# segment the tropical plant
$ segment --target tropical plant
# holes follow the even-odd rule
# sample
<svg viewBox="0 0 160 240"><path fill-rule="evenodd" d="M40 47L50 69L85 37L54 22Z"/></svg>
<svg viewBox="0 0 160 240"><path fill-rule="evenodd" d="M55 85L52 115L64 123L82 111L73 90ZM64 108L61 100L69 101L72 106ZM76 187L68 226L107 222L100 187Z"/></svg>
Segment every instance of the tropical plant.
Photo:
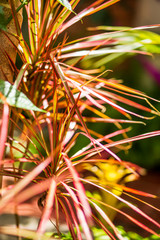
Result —
<svg viewBox="0 0 160 240"><path fill-rule="evenodd" d="M115 59L122 54L126 56L132 54L150 54L147 50L159 52L159 36L151 34L137 29L115 29L111 28L112 32L106 32L69 41L67 31L72 25L83 20L83 18L99 11L117 2L119 0L97 0L80 12L76 13L76 7L80 0L40 0L20 1L9 0L9 4L1 1L0 15L3 20L1 24L1 36L8 41L19 57L19 68L11 56L9 50L4 49L1 54L5 56L4 63L8 70L3 71L3 61L1 65L0 96L2 104L1 113L0 154L0 184L1 188L0 213L10 211L15 212L17 229L8 226L0 227L0 233L14 235L27 239L55 239L55 236L46 236L46 225L50 218L55 222L58 238L62 237L60 229L60 219L63 212L72 239L82 239L83 234L86 240L93 239L91 226L99 225L111 239L123 239L123 237L103 209L102 205L122 214L136 224L152 234L159 236L155 231L114 206L100 200L88 193L88 189L93 188L108 194L132 209L159 228L160 224L115 192L116 190L124 193L132 197L129 193L155 198L154 195L125 187L120 181L111 183L101 181L101 177L92 175L93 171L86 175L88 170L83 163L97 167L103 164L119 165L128 174L134 174L137 178L141 172L141 168L121 160L116 153L122 150L128 151L134 141L160 135L160 130L128 138L127 133L131 124L144 124L144 122L131 118L140 118L146 121L159 113L148 100L157 101L141 92L122 85L120 80L103 78L109 69L103 72L99 69L101 58L106 63L109 59L103 59L104 55L111 59ZM19 206L36 197L39 208L42 212L39 221L38 228L34 232L20 228L18 219L19 211ZM115 131L107 133L107 129L100 133L94 126L103 123L108 125L113 123ZM21 26L18 15L23 7L24 23L27 21L28 26ZM87 69L87 65L83 69L81 64L89 62L98 63L96 68ZM129 107L148 112L151 116L144 116L129 109ZM123 115L125 119L118 118L114 119L111 115L112 109ZM6 176L14 180L6 184ZM8 27L8 24L14 25L16 32L12 31L12 27ZM148 41L143 41L143 33L147 37ZM160 211L148 203L143 202L158 211ZM131 44L129 39L133 39L135 44ZM5 8L9 9L6 16ZM97 217L101 215L102 221ZM7 71L11 73L7 76ZM146 102L150 106L145 106ZM123 128L124 123L127 127ZM112 228L111 232L108 225Z"/></svg>

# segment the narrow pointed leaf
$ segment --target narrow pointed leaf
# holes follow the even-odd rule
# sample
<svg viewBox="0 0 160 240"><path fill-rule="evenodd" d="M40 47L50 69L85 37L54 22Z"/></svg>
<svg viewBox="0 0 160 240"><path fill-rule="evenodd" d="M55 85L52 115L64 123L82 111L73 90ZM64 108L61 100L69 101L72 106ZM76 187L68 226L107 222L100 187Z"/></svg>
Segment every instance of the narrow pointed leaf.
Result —
<svg viewBox="0 0 160 240"><path fill-rule="evenodd" d="M68 185L63 182L61 182L62 184L68 192L72 199L74 203L76 210L77 215L80 223L81 225L86 238L86 240L93 240L89 227L88 223L85 217L85 215L80 206L80 202L79 202L77 197L76 196L74 192Z"/></svg>
<svg viewBox="0 0 160 240"><path fill-rule="evenodd" d="M0 201L0 211L2 211L5 206L14 199L15 196L21 191L29 184L33 181L33 179L41 173L48 165L51 161L51 159L50 157L41 163L36 167L27 175L20 181L9 191L7 193Z"/></svg>
<svg viewBox="0 0 160 240"><path fill-rule="evenodd" d="M74 184L76 189L78 190L77 193L78 196L81 203L82 203L82 207L85 213L86 217L89 223L90 222L92 225L92 220L91 215L92 215L90 207L87 199L86 198L85 190L84 190L83 186L80 181L79 178L77 171L76 171L71 162L66 156L63 156L68 167L72 175L73 179L73 184Z"/></svg>
<svg viewBox="0 0 160 240"><path fill-rule="evenodd" d="M40 233L44 233L45 231L46 225L50 217L53 210L54 199L56 191L56 184L57 184L54 178L53 177L49 188L49 190L47 196L45 205L42 216L40 222L39 226L38 227L38 232Z"/></svg>
<svg viewBox="0 0 160 240"><path fill-rule="evenodd" d="M109 224L118 238L119 240L123 240L124 239L120 234L117 229L109 218L106 214L96 203L92 202L92 204L97 211L98 212L99 212L102 217L103 217L107 224L108 223Z"/></svg>

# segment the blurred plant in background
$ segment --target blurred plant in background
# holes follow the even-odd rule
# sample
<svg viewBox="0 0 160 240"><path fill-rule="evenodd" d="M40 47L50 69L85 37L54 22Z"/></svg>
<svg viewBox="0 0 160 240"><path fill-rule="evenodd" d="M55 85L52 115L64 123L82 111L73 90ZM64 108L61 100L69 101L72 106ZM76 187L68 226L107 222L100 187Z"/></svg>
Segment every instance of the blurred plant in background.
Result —
<svg viewBox="0 0 160 240"><path fill-rule="evenodd" d="M122 226L117 226L117 228L125 240L157 240L160 238L155 235L150 235L149 237L145 237L145 238L141 236L134 232L126 232ZM94 240L110 240L110 237L106 236L106 234L103 230L99 228L93 227L92 229L94 237ZM64 233L61 239L66 240L71 240L72 238L70 234L71 233L66 233L65 235ZM55 237L57 237L59 236L55 234Z"/></svg>
<svg viewBox="0 0 160 240"><path fill-rule="evenodd" d="M138 176L137 176L129 169L110 158L107 163L102 161L97 163L95 165L88 163L82 165L83 171L87 171L90 172L89 177L94 182L98 182L103 186L108 189L113 193L113 195L100 189L96 189L95 193L93 189L93 193L89 192L88 193L89 196L98 200L104 204L99 204L101 207L110 218L113 221L115 217L116 213L113 208L118 209L122 208L123 206L122 202L119 201L119 199L115 198L114 194L120 197L122 193L125 188L125 184L128 182L136 180ZM103 220L99 214L99 220L100 218L103 223ZM143 173L143 169L138 169L141 170L141 174ZM118 188L119 184L121 186Z"/></svg>
<svg viewBox="0 0 160 240"><path fill-rule="evenodd" d="M4 21L1 27L1 35L9 41L17 54L19 59L19 68L10 55L10 51L2 48L1 55L4 59L4 64L9 67L10 77L3 70L3 61L1 65L0 96L2 104L1 114L0 153L0 184L1 188L0 213L14 212L17 228L11 228L10 226L0 227L0 233L14 235L27 239L54 239L54 236L46 236L46 224L51 218L55 225L58 237L62 237L60 228L61 216L65 215L65 221L72 239L82 239L83 235L87 240L95 239L91 227L95 225L100 227L112 239L124 239L120 231L114 225L112 221L117 211L143 229L159 237L159 234L147 226L120 210L120 202L129 207L159 228L160 224L139 209L121 196L122 192L128 194L134 194L153 198L157 198L154 195L125 187L125 182L137 179L142 172L140 167L122 160L116 153L123 151L127 152L134 141L160 135L160 131L155 131L128 138L131 124L143 124L154 116L160 116L159 111L150 103L158 101L137 90L124 86L121 81L114 78L108 78L108 73L112 70L100 68L102 64L107 64L116 59L120 60L134 54L150 55L155 52L159 52L159 35L142 30L150 27L136 28L109 27L103 26L90 29L97 33L70 41L68 34L68 29L77 22L83 22L83 18L93 14L119 1L117 0L106 1L102 0L95 1L77 13L76 8L80 0L65 1L59 0L35 0L18 2L17 7L14 0L10 0L9 4L3 1L1 3L1 17ZM19 206L33 199L36 198L41 214L37 229L33 231L21 229L19 219ZM28 24L27 30L22 28L18 16L21 8ZM12 32L12 27L8 28L8 24L13 25L17 32ZM12 178L12 182L6 183L6 177ZM15 44L10 35L18 41L19 45ZM9 9L10 15L6 15L5 8ZM116 111L116 118L111 114ZM158 211L155 207L143 202ZM100 127L105 125L109 128ZM147 116L143 113L147 111ZM109 127L113 124L114 128ZM134 107L137 111L133 111ZM100 128L96 128L99 124Z"/></svg>
<svg viewBox="0 0 160 240"><path fill-rule="evenodd" d="M129 87L138 89L158 99L159 99L159 83L160 75L159 71L160 67L159 54L154 54L152 58L149 56L139 56L132 54L125 59L124 54L123 57L107 63L106 67L112 69L114 73L114 77L117 79L123 79L123 83ZM127 27L143 26L147 24L152 25L160 22L159 14L157 14L160 4L160 2L153 0L152 2L143 0L136 1L124 0L113 5L109 8L105 9L103 12L99 12L91 16L90 22L85 24L93 26L96 25L129 26ZM148 169L150 174L153 171L159 171L160 167L160 153L159 142L157 138L152 141L147 140L145 141L140 141L135 143L133 148L129 151L127 155L119 155L123 158L125 157L126 160L130 161ZM152 131L160 128L159 119L155 118L152 123L143 128L143 131ZM142 130L141 125L136 125L132 130L132 134L135 135L139 134ZM149 29L153 32L159 33L159 28ZM108 73L108 77L112 77L112 73ZM154 103L154 106L158 108L158 103ZM153 151L146 152L149 147ZM157 47L157 52L155 50L155 53L159 52Z"/></svg>

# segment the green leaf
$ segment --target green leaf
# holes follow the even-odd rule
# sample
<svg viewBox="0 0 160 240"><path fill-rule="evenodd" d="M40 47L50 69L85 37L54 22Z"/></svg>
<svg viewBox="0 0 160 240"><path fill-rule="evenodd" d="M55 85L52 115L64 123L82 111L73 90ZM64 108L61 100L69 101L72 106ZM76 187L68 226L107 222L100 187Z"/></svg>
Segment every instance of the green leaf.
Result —
<svg viewBox="0 0 160 240"><path fill-rule="evenodd" d="M3 10L3 6L0 6L0 29L5 30L6 30L7 20L6 22L5 15Z"/></svg>
<svg viewBox="0 0 160 240"><path fill-rule="evenodd" d="M57 0L57 1L69 10L72 11L72 8L68 0Z"/></svg>
<svg viewBox="0 0 160 240"><path fill-rule="evenodd" d="M3 103L4 103L5 100L7 102L9 106L11 106L28 110L38 111L42 112L46 112L45 111L35 106L28 98L25 94L16 89L16 87L12 85L8 82L6 81L0 80L0 94L1 92L0 98L0 102Z"/></svg>

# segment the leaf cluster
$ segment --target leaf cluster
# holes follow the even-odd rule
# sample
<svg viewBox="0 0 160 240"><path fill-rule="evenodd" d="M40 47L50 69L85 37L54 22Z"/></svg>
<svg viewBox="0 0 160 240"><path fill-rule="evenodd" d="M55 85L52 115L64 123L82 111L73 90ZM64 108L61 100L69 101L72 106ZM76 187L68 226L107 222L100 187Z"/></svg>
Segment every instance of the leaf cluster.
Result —
<svg viewBox="0 0 160 240"><path fill-rule="evenodd" d="M95 62L97 56L103 64L110 61L102 57L105 55L110 58L115 59L121 54L139 53L147 55L149 49L142 40L144 35L148 36L153 46L157 44L153 39L152 34L136 29L110 29L113 31L82 38L70 42L67 35L67 30L78 21L117 2L118 0L103 1L103 0L96 1L75 15L76 7L80 0L65 1L59 0L31 0L27 4L23 2L28 24L27 30L28 36L21 30L14 1L10 0L10 5L17 32L16 38L19 42L19 46L15 48L22 64L18 69L14 62L8 57L10 65L14 73L14 79L0 80L0 97L3 104L0 140L0 165L1 189L0 212L4 212L10 209L15 209L15 215L19 214L18 207L35 198L41 212L38 226L36 232L25 231L10 229L10 234L26 237L29 233L32 239L45 239L46 226L49 219L54 220L59 238L61 237L60 224L60 216L63 214L72 238L81 240L84 234L86 240L93 240L91 226L99 225L110 239L123 239L120 232L114 225L107 213L106 208L120 213L136 224L152 234L159 236L155 231L122 211L118 207L95 197L92 193L91 187L107 196L126 205L158 227L160 226L157 222L121 196L122 192L133 198L134 194L147 197L156 198L154 195L125 187L125 182L123 178L130 175L135 179L143 172L141 168L133 164L122 161L117 154L120 151L128 151L134 141L160 135L160 131L143 134L129 138L127 134L130 128L122 125L140 124L156 115L160 115L158 110L154 108L150 101L157 101L143 93L125 86L118 80L105 78L104 75L109 69L102 72L99 68L100 64L91 69L82 68L81 63L89 61ZM106 173L111 173L111 169L118 165L118 169L123 169L123 174L112 182L108 179L103 178L103 168L109 165ZM103 134L90 127L92 123L114 124L115 131L107 134ZM87 143L75 153L72 148L78 143L80 135L87 139ZM13 178L13 182L3 188L4 176ZM110 116L110 109L116 110L121 117L114 119ZM136 43L135 38L141 38L141 46ZM0 228L0 232L6 233L6 228ZM141 110L142 114L136 113L136 109ZM155 211L159 210L150 205ZM113 140L118 136L120 140ZM88 187L91 194L87 194ZM142 203L149 205L146 201ZM103 220L98 219L100 215Z"/></svg>

